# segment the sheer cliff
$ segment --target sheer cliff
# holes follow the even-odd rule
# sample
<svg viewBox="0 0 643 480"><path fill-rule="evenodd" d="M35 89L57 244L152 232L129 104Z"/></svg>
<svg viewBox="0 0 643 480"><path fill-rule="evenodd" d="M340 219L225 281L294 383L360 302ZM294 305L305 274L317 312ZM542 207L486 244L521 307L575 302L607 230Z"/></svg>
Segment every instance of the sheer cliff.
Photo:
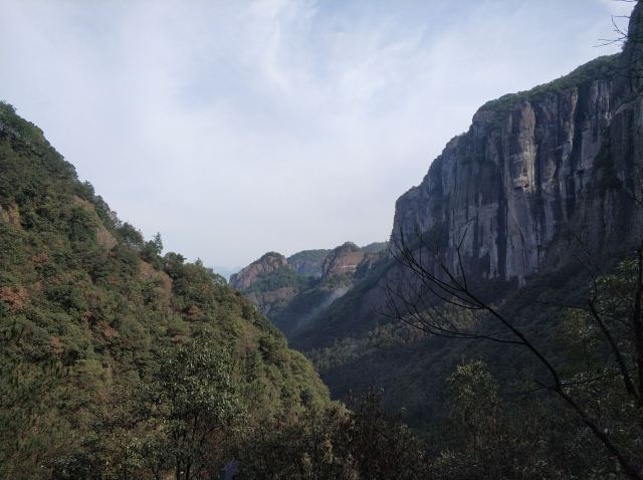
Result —
<svg viewBox="0 0 643 480"><path fill-rule="evenodd" d="M460 250L472 278L513 282L522 285L529 276L543 269L560 268L572 245L571 237L597 255L609 255L616 248L637 240L641 228L631 198L640 197L641 157L640 121L641 107L641 43L638 39L641 10L639 4L631 17L630 40L622 54L599 58L579 68L567 76L529 91L507 96L484 105L475 115L468 131L450 141L442 153L433 163L420 185L411 189L397 201L391 242L411 242L419 234L425 234L444 253L447 264L456 270L455 244L463 243Z"/></svg>
<svg viewBox="0 0 643 480"><path fill-rule="evenodd" d="M481 279L517 280L520 284L539 268L554 237L567 227L578 210L584 194L593 177L597 155L605 143L615 104L612 75L618 61L617 57L603 57L580 68L568 77L530 92L508 96L484 106L474 115L472 125L466 133L450 141L442 153L433 163L422 183L408 191L397 201L392 240L397 243L403 234L407 242L418 233L429 233L446 251L449 264L455 269L456 255L451 247L463 240L461 251L472 274Z"/></svg>

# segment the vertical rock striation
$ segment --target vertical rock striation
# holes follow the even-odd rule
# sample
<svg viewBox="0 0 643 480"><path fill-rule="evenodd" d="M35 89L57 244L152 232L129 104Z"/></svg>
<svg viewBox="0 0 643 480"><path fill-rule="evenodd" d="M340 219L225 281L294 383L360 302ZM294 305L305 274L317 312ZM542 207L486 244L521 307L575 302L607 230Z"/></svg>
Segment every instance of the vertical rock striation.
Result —
<svg viewBox="0 0 643 480"><path fill-rule="evenodd" d="M595 161L604 143L614 112L614 99L612 74L618 57L601 57L578 69L568 76L528 92L507 96L487 104L478 111L468 132L451 140L442 153L432 164L428 173L420 185L411 189L397 201L392 238L393 243L414 238L418 233L427 234L442 250L450 266L455 269L456 256L453 246L462 241L461 251L473 275L477 278L524 282L526 277L538 270L555 237L570 224L594 175Z"/></svg>
<svg viewBox="0 0 643 480"><path fill-rule="evenodd" d="M643 6L639 1L631 14L627 44L621 54L597 59L579 68L567 76L527 92L506 96L485 105L476 113L469 131L450 141L440 156L434 161L422 183L398 198L391 240L394 246L404 239L409 245L420 234L440 249L448 266L457 270L455 245L462 241L461 251L471 276L483 280L497 280L524 283L527 277L543 269L561 267L572 241L580 242L595 255L613 255L617 249L639 242L643 232Z"/></svg>

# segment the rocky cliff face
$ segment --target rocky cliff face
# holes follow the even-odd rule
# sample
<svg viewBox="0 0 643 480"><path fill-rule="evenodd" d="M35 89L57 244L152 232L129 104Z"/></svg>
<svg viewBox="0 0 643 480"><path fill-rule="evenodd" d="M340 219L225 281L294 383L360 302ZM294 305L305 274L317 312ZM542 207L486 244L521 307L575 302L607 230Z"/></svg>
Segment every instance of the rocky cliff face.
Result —
<svg viewBox="0 0 643 480"><path fill-rule="evenodd" d="M571 227L576 231L585 231L586 242L593 252L609 256L616 247L628 248L635 244L639 246L643 238L643 3L638 2L630 18L628 41L613 70L612 103L612 115L601 150L594 160L594 175L590 188L586 189ZM555 267L557 258L548 261Z"/></svg>
<svg viewBox="0 0 643 480"><path fill-rule="evenodd" d="M571 249L586 248L596 257L613 255L618 250L639 242L643 231L643 119L643 4L638 2L631 16L628 41L622 54L593 60L565 77L527 92L506 96L483 106L475 115L469 131L452 140L434 162L421 184L411 189L398 200L391 239L394 244L404 238L411 245L418 231L439 246L451 268L456 269L455 245L462 240L461 252L469 269L468 275L484 280L500 280L524 284L528 276L543 270L554 270L566 264Z"/></svg>
<svg viewBox="0 0 643 480"><path fill-rule="evenodd" d="M298 275L312 276L319 279L322 275L322 266L325 259L331 251L327 249L318 249L316 250L306 250L294 254L287 259L288 263Z"/></svg>
<svg viewBox="0 0 643 480"><path fill-rule="evenodd" d="M411 189L397 201L392 238L394 244L403 238L410 243L418 231L425 234L445 252L447 262L455 270L457 261L453 246L462 241L461 251L473 277L523 282L529 275L538 271L555 237L563 231L578 212L586 191L595 176L596 158L606 142L616 106L613 77L618 57L602 57L580 68L567 77L525 93L508 96L484 106L476 113L469 131L451 140L437 159L420 185Z"/></svg>
<svg viewBox="0 0 643 480"><path fill-rule="evenodd" d="M365 257L365 252L358 246L351 242L347 242L331 251L325 259L322 266L322 280L326 280L338 276L345 276L352 277L356 271L358 266Z"/></svg>
<svg viewBox="0 0 643 480"><path fill-rule="evenodd" d="M266 315L279 311L292 300L299 290L299 280L283 255L275 252L270 252L265 254L258 260L243 269L238 273L231 276L229 285L240 291Z"/></svg>
<svg viewBox="0 0 643 480"><path fill-rule="evenodd" d="M284 268L288 268L288 264L284 256L276 252L268 252L259 259L249 265L230 277L230 285L234 288L243 291L247 290L259 281L262 276L272 274Z"/></svg>
<svg viewBox="0 0 643 480"><path fill-rule="evenodd" d="M287 259L280 254L272 252L266 254L229 279L231 286L239 290L280 328L285 334L290 335L311 323L328 308L363 280L386 256L387 243L374 243L361 248L351 242L347 242L331 250L308 250L296 253Z"/></svg>

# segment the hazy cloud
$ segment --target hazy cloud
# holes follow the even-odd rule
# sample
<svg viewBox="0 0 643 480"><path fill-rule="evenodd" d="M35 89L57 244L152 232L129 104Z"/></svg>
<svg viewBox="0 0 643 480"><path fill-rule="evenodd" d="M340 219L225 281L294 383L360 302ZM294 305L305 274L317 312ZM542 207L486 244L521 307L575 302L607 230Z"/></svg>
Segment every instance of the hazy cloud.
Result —
<svg viewBox="0 0 643 480"><path fill-rule="evenodd" d="M332 247L348 239L362 244L388 238L396 197L420 181L435 156L452 136L465 131L475 110L487 100L511 91L526 89L559 76L598 55L616 52L619 46L597 49L598 39L612 36L610 15L628 14L632 4L606 0L530 1L510 0L358 1L122 1L68 1L0 0L0 97L17 106L18 112L43 128L48 138L124 219L133 223L149 236L160 230L166 247L215 265L243 266L270 249L289 254L302 249Z"/></svg>

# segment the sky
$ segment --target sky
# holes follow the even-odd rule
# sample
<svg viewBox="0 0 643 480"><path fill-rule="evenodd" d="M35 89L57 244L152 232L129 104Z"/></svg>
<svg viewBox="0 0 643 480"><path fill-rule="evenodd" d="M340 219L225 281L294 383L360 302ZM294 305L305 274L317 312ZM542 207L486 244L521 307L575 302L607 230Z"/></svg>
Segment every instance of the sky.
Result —
<svg viewBox="0 0 643 480"><path fill-rule="evenodd" d="M269 250L289 255L304 249L332 248L349 240L361 245L389 238L397 198L420 181L450 138L467 130L474 112L488 100L553 80L594 57L618 52L619 45L599 47L602 39L614 38L612 16L628 15L633 4L616 0L318 0L213 1L189 0L0 0L0 98L16 107L19 114L41 127L54 147L75 166L82 181L90 181L119 217L140 229L147 238L160 231L165 248L223 270L245 266Z"/></svg>

